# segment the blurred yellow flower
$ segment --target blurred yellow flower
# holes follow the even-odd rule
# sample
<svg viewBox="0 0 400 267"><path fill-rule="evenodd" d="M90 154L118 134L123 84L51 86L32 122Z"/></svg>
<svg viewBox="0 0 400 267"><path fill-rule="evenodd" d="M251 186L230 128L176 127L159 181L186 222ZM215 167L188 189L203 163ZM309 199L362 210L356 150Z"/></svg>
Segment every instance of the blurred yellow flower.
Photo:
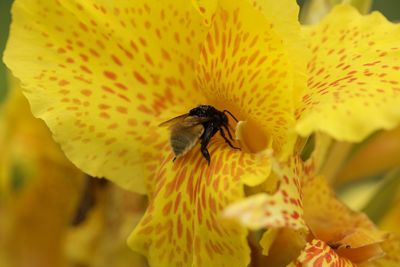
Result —
<svg viewBox="0 0 400 267"><path fill-rule="evenodd" d="M66 234L82 189L84 174L67 161L63 153L50 137L49 131L43 122L33 118L28 106L26 99L22 96L21 89L17 87L10 91L6 101L0 107L0 208L1 225L0 230L0 266L63 266L65 259L63 251L63 240Z"/></svg>
<svg viewBox="0 0 400 267"><path fill-rule="evenodd" d="M109 184L99 187L100 180L88 177L69 162L59 147L51 138L50 132L44 123L32 116L29 106L16 81L12 81L8 96L0 106L0 192L0 266L27 267L54 267L83 265L93 267L117 266L122 267L134 266L136 267L145 266L145 260L126 246L126 237L142 215L144 204L142 197Z"/></svg>

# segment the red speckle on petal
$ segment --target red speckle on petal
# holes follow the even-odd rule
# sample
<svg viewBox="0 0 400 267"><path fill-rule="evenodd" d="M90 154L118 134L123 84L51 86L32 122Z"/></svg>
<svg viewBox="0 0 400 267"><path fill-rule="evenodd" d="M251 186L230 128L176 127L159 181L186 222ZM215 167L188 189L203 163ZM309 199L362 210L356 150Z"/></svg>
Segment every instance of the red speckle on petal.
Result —
<svg viewBox="0 0 400 267"><path fill-rule="evenodd" d="M104 71L104 75L108 78L114 80L116 80L117 76L114 72L108 71Z"/></svg>
<svg viewBox="0 0 400 267"><path fill-rule="evenodd" d="M133 72L135 79L136 77L136 80L143 84L147 84L147 82L141 74L136 71Z"/></svg>

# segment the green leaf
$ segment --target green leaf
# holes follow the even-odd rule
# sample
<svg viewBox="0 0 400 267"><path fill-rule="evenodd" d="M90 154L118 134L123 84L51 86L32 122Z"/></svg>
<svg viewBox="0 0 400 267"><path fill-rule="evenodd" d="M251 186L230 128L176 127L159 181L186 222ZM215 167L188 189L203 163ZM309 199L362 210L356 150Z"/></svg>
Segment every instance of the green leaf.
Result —
<svg viewBox="0 0 400 267"><path fill-rule="evenodd" d="M393 204L395 199L396 193L398 191L400 184L400 168L392 171L384 177L385 182L377 191L374 195L365 206L362 211L365 212L373 222L378 223L383 217Z"/></svg>

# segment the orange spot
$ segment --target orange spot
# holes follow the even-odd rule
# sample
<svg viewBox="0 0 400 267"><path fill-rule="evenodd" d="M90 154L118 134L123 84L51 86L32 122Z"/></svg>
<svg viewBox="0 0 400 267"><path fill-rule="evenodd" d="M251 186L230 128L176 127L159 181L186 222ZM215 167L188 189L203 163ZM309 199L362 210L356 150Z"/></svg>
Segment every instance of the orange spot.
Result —
<svg viewBox="0 0 400 267"><path fill-rule="evenodd" d="M84 54L80 54L80 58L81 57L83 61L87 62L88 60L88 56Z"/></svg>
<svg viewBox="0 0 400 267"><path fill-rule="evenodd" d="M110 106L105 104L99 104L98 107L103 110L111 108L110 107Z"/></svg>
<svg viewBox="0 0 400 267"><path fill-rule="evenodd" d="M79 27L86 32L88 32L88 27L84 24L81 22L80 24L79 22Z"/></svg>
<svg viewBox="0 0 400 267"><path fill-rule="evenodd" d="M110 117L110 115L109 114L105 112L102 112L98 115L102 118L109 119Z"/></svg>
<svg viewBox="0 0 400 267"><path fill-rule="evenodd" d="M115 91L110 88L106 86L102 86L102 89L107 92L113 94L115 94Z"/></svg>
<svg viewBox="0 0 400 267"><path fill-rule="evenodd" d="M93 56L98 57L99 57L99 53L98 55L97 51L95 51L95 50L90 48L89 51Z"/></svg>
<svg viewBox="0 0 400 267"><path fill-rule="evenodd" d="M105 145L109 145L115 142L117 140L115 138L111 138L107 140L106 139Z"/></svg>
<svg viewBox="0 0 400 267"><path fill-rule="evenodd" d="M97 40L96 43L100 48L105 49L105 47L103 43L99 40Z"/></svg>
<svg viewBox="0 0 400 267"><path fill-rule="evenodd" d="M136 80L143 84L147 84L147 82L141 74L140 74L136 71L133 72L135 79L136 77Z"/></svg>
<svg viewBox="0 0 400 267"><path fill-rule="evenodd" d="M70 82L66 80L60 80L58 84L60 86L64 86L70 84Z"/></svg>
<svg viewBox="0 0 400 267"><path fill-rule="evenodd" d="M139 99L143 100L147 99L146 98L143 94L139 93L138 92L137 96Z"/></svg>
<svg viewBox="0 0 400 267"><path fill-rule="evenodd" d="M89 74L92 74L92 71L86 66L82 65L80 68L81 70Z"/></svg>
<svg viewBox="0 0 400 267"><path fill-rule="evenodd" d="M138 108L138 110L147 114L148 114L152 115L152 111L148 108L142 104L142 106L141 104Z"/></svg>
<svg viewBox="0 0 400 267"><path fill-rule="evenodd" d="M129 89L123 84L121 83L115 83L115 87L116 86L121 89L126 91L127 90Z"/></svg>
<svg viewBox="0 0 400 267"><path fill-rule="evenodd" d="M168 215L169 215L172 205L172 202L168 202L163 208L163 215L167 216Z"/></svg>
<svg viewBox="0 0 400 267"><path fill-rule="evenodd" d="M118 45L118 46L125 54L129 59L133 59L133 57L132 53L131 53L119 44Z"/></svg>
<svg viewBox="0 0 400 267"><path fill-rule="evenodd" d="M108 78L112 80L114 80L118 77L117 76L114 72L108 71L104 71L103 74Z"/></svg>
<svg viewBox="0 0 400 267"><path fill-rule="evenodd" d="M379 54L379 57L383 57L387 55L387 52L383 52Z"/></svg>
<svg viewBox="0 0 400 267"><path fill-rule="evenodd" d="M128 122L129 125L132 126L136 126L137 124L137 120L135 119L129 119Z"/></svg>
<svg viewBox="0 0 400 267"><path fill-rule="evenodd" d="M248 62L249 65L253 63L256 58L258 57L260 51L256 50L258 51L256 51L249 57Z"/></svg>
<svg viewBox="0 0 400 267"><path fill-rule="evenodd" d="M124 100L130 103L132 101L126 96L121 94L117 94L119 95L117 96Z"/></svg>
<svg viewBox="0 0 400 267"><path fill-rule="evenodd" d="M150 65L154 65L153 61L149 54L147 53L145 53L145 58L146 62L150 64Z"/></svg>
<svg viewBox="0 0 400 267"><path fill-rule="evenodd" d="M161 33L160 29L156 29L155 31L158 38L159 39L161 39Z"/></svg>
<svg viewBox="0 0 400 267"><path fill-rule="evenodd" d="M138 48L134 41L132 41L131 40L130 45L136 52L138 52Z"/></svg>
<svg viewBox="0 0 400 267"><path fill-rule="evenodd" d="M118 155L118 157L122 157L128 153L128 151L126 150L122 150Z"/></svg>
<svg viewBox="0 0 400 267"><path fill-rule="evenodd" d="M153 229L153 227L151 226L147 226L149 227L146 227L140 230L139 233L144 235L148 235L152 233Z"/></svg>
<svg viewBox="0 0 400 267"><path fill-rule="evenodd" d="M211 34L208 34L206 38L208 46L208 49L211 54L214 54L214 48L212 39Z"/></svg>
<svg viewBox="0 0 400 267"><path fill-rule="evenodd" d="M117 64L117 65L122 66L122 62L121 61L117 56L113 55L111 55L112 60Z"/></svg>
<svg viewBox="0 0 400 267"><path fill-rule="evenodd" d="M202 223L203 214L202 211L203 213L202 209L198 203L197 212L197 218L200 224L201 223Z"/></svg>
<svg viewBox="0 0 400 267"><path fill-rule="evenodd" d="M127 113L127 108L119 106L116 108L118 112L125 114Z"/></svg>
<svg viewBox="0 0 400 267"><path fill-rule="evenodd" d="M180 38L178 33L176 31L174 34L174 38L177 43L179 44L180 42Z"/></svg>
<svg viewBox="0 0 400 267"><path fill-rule="evenodd" d="M81 92L82 94L86 96L90 96L92 93L90 90L86 89L82 89Z"/></svg>
<svg viewBox="0 0 400 267"><path fill-rule="evenodd" d="M165 49L161 48L161 54L162 56L165 60L170 61L171 59L170 55Z"/></svg>
<svg viewBox="0 0 400 267"><path fill-rule="evenodd" d="M182 217L178 216L177 223L177 228L178 238L181 238L182 237L183 227L182 223L181 218Z"/></svg>
<svg viewBox="0 0 400 267"><path fill-rule="evenodd" d="M68 90L60 90L59 93L65 95L69 94L71 92Z"/></svg>
<svg viewBox="0 0 400 267"><path fill-rule="evenodd" d="M147 46L147 42L143 37L139 37L140 44L141 43L143 46Z"/></svg>

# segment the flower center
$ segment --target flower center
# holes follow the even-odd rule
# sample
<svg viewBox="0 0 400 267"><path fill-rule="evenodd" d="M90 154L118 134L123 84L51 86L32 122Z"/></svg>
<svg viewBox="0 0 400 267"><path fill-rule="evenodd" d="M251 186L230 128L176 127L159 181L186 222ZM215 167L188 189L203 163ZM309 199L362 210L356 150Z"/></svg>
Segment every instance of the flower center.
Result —
<svg viewBox="0 0 400 267"><path fill-rule="evenodd" d="M244 151L252 153L256 153L265 150L269 145L270 140L267 134L263 132L259 126L256 121L251 119L246 121L242 121L237 125L236 132L236 136L240 141Z"/></svg>
<svg viewBox="0 0 400 267"><path fill-rule="evenodd" d="M256 153L265 150L270 144L271 139L269 138L268 134L265 133L260 126L260 123L255 120L250 118L239 108L236 105L224 103L214 103L212 104L220 110L228 110L240 121L237 123L228 115L229 123L234 129L236 126L236 137L240 142L241 147L242 151L250 153Z"/></svg>

